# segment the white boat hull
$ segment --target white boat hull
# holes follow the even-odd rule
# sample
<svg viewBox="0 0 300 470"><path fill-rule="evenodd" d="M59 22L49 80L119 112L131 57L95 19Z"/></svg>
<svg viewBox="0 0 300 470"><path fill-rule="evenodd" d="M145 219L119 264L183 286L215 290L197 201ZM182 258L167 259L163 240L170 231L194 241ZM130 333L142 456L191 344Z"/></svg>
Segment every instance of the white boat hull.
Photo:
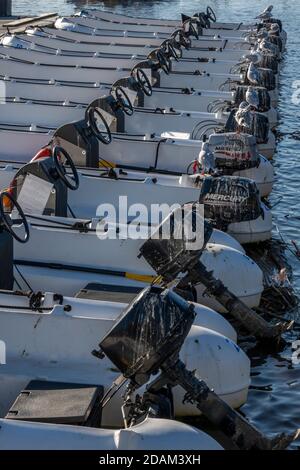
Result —
<svg viewBox="0 0 300 470"><path fill-rule="evenodd" d="M111 429L98 429L79 426L45 424L41 423L23 422L0 419L0 450L7 450L77 450L91 450L98 451L103 450L107 451L114 450L181 450L222 450L221 446L212 438L203 432L183 423L161 419L147 418L145 421L131 428L115 430Z"/></svg>
<svg viewBox="0 0 300 470"><path fill-rule="evenodd" d="M209 130L205 132L208 136L214 133L214 127L223 126L226 122L228 117L228 113L218 113L177 111L171 112L169 110L158 112L154 109L136 108L132 116L126 116L125 123L125 132L131 134L154 134L158 137L176 139L190 140L190 135L197 124L203 122L203 124L210 123ZM76 106L67 104L62 106L49 105L43 104L32 104L29 102L16 102L14 103L4 103L0 104L2 112L5 117L5 124L16 126L20 125L29 126L35 130L41 127L55 129L66 123L83 119L85 111L84 106ZM272 158L275 150L276 143L274 134L270 130L267 144L258 144L258 149L260 153L268 158ZM27 139L31 140L29 134ZM23 134L24 139L27 134Z"/></svg>
<svg viewBox="0 0 300 470"><path fill-rule="evenodd" d="M8 300L20 308L9 308L2 306L0 310L1 338L7 344L6 357L6 365L1 366L0 377L2 385L1 390L0 417L4 417L17 396L31 380L44 380L60 382L102 385L106 391L119 374L107 358L100 362L90 353L113 325L114 321L126 306L108 302L101 303L83 299L71 298L64 298L62 305L56 304L53 309L43 314L29 309L21 310L22 301L28 303L28 299L15 296ZM197 370L197 376L203 378L221 397L225 396L229 404L238 407L246 401L249 384L250 361L240 348L229 338L208 328L193 325L181 351L181 358L188 368ZM122 392L121 390L103 410L102 426L119 426L122 422L121 407L122 401ZM225 321L220 321L217 314L197 306L198 314L195 321L216 327L232 335L232 331ZM182 390L177 386L174 390L176 416L196 416L200 414L198 408L182 403ZM54 294L47 294L51 307ZM16 328L23 333L21 337L15 334ZM7 304L6 296L2 296ZM65 305L69 306L66 313ZM233 362L237 367L232 368Z"/></svg>
<svg viewBox="0 0 300 470"><path fill-rule="evenodd" d="M139 248L145 240L138 240L128 239L124 240L112 239L100 240L95 231L85 233L62 226L56 227L55 218L51 217L48 222L40 222L41 225L35 223L30 226L31 236L25 247L15 242L15 259L21 271L33 290L48 290L61 292L65 295L74 296L78 291L90 283L97 283L138 286L143 287L152 282L156 274L142 258L137 258ZM216 244L208 246L201 256L201 261L236 295L250 307L258 306L263 288L263 275L259 267L249 258L235 249ZM220 305L203 295L203 286L197 284L198 301L220 311ZM57 218L60 220L72 225L72 219ZM24 282L16 271L16 277L22 286Z"/></svg>

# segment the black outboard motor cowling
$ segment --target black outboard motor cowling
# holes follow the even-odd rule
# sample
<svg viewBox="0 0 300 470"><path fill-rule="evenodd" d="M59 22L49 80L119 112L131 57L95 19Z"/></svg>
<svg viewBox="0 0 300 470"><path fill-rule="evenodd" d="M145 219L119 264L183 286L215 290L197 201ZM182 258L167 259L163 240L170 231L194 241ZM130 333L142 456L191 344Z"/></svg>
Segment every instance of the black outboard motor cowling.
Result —
<svg viewBox="0 0 300 470"><path fill-rule="evenodd" d="M191 207L190 214L192 211L193 217L187 222L191 222L192 233L199 229L203 228L203 237L201 246L196 249L190 249L187 245L187 239L184 234L178 233L178 227L176 227L176 223L183 214L183 207L170 213L153 233L151 237L140 247L140 256L143 256L149 264L157 273L169 282L175 280L180 273L186 271L190 265L199 259L212 233L212 226ZM166 232L171 235L167 238L163 238L162 235L164 232L166 226Z"/></svg>
<svg viewBox="0 0 300 470"><path fill-rule="evenodd" d="M273 54L262 54L260 64L261 67L264 68L271 69L275 75L276 74L277 74L279 70L277 57Z"/></svg>
<svg viewBox="0 0 300 470"><path fill-rule="evenodd" d="M282 52L283 48L283 44L282 40L279 36L275 35L269 35L268 40L270 42L278 47L280 52Z"/></svg>
<svg viewBox="0 0 300 470"><path fill-rule="evenodd" d="M271 107L271 101L269 93L267 89L263 87L255 87L259 100L258 111L263 113L269 111ZM246 101L246 91L247 93L248 86L244 85L241 85L236 88L234 102L235 106L239 106L241 102Z"/></svg>
<svg viewBox="0 0 300 470"><path fill-rule="evenodd" d="M131 378L136 384L143 384L151 374L156 372L164 360L176 353L178 353L193 323L195 316L194 307L172 291L153 286L145 289L135 298L112 328L101 341L99 346L105 354L118 368L124 377Z"/></svg>
<svg viewBox="0 0 300 470"><path fill-rule="evenodd" d="M281 33L282 31L282 21L280 19L270 18L265 20L264 21L264 22L259 24L258 26L258 30L259 30L266 27L267 26L273 24L278 24Z"/></svg>
<svg viewBox="0 0 300 470"><path fill-rule="evenodd" d="M261 210L259 192L254 181L236 176L227 177L223 176L218 178L209 177L209 185L207 184L207 191L202 200L204 204L205 213L205 217L213 227L226 230L227 226L231 223L235 223L257 219L261 214Z"/></svg>
<svg viewBox="0 0 300 470"><path fill-rule="evenodd" d="M245 132L252 135L256 137L257 144L268 143L269 125L269 121L267 117L263 114L255 112L251 112L251 119L250 128L241 128L238 124L235 118L236 109L231 111L227 121L224 127L223 132Z"/></svg>
<svg viewBox="0 0 300 470"><path fill-rule="evenodd" d="M242 133L241 134L235 133L216 133L210 135L208 141L209 148L214 154L216 168L221 169L223 173L227 175L231 174L235 171L258 167L260 160L255 137L251 135Z"/></svg>

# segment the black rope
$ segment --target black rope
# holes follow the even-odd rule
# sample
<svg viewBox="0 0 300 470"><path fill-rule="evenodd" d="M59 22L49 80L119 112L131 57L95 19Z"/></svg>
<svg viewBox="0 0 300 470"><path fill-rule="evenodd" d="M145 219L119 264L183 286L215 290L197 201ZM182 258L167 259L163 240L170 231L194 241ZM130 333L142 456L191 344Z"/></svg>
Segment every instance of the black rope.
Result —
<svg viewBox="0 0 300 470"><path fill-rule="evenodd" d="M69 204L67 204L67 207L72 217L75 219L77 218L74 213Z"/></svg>
<svg viewBox="0 0 300 470"><path fill-rule="evenodd" d="M17 271L19 275L23 281L27 286L32 294L33 290L30 285L26 279L20 271L16 263L14 263L14 266ZM21 289L20 285L19 288ZM19 286L18 282L17 283Z"/></svg>
<svg viewBox="0 0 300 470"><path fill-rule="evenodd" d="M156 147L156 153L155 158L154 169L156 169L158 163L159 151L161 144L162 143L167 141L167 140L165 137L164 139L160 139Z"/></svg>

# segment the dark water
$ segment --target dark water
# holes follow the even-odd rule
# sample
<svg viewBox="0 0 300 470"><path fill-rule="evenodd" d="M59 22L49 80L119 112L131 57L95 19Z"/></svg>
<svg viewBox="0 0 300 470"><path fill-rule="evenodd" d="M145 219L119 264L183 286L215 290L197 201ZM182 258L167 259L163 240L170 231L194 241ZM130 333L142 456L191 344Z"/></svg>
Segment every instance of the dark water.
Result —
<svg viewBox="0 0 300 470"><path fill-rule="evenodd" d="M299 38L300 16L300 0L277 0L274 4L276 17L281 19L288 34L288 42L280 82L280 132L286 134L278 144L274 162L276 170L276 182L271 201L275 206L273 210L274 219L286 241L296 240L300 248L300 210L299 206L300 188L300 161L299 156L300 142L292 138L290 134L299 131L300 105L292 104L293 82L300 79L300 42ZM293 365L291 359L292 352L289 344L282 352L275 354L266 354L258 353L252 357L252 387L249 394L249 399L243 410L247 417L262 430L268 433L279 431L289 431L300 427L300 366ZM135 1L109 1L105 2L60 0L34 2L27 0L13 0L13 14L35 14L52 11L62 14L71 14L76 9L91 6L104 7L108 9L131 15L165 18L178 18L181 11L190 14L199 10L204 3L195 0ZM247 21L269 3L267 1L255 0L209 0L219 20ZM288 257L294 273L292 283L300 295L300 260L288 252ZM286 338L290 341L297 337L297 331Z"/></svg>

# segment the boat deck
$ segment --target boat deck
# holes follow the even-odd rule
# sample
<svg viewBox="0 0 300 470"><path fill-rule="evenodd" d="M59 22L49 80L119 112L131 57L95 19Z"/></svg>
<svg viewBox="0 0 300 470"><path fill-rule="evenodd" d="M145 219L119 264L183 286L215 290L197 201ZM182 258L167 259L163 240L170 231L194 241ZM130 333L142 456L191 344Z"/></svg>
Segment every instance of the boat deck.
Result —
<svg viewBox="0 0 300 470"><path fill-rule="evenodd" d="M15 33L19 33L24 32L27 27L32 26L39 26L41 27L52 26L58 17L59 15L56 13L48 13L33 17L16 17L0 18L0 34L6 32L8 28L10 32Z"/></svg>

